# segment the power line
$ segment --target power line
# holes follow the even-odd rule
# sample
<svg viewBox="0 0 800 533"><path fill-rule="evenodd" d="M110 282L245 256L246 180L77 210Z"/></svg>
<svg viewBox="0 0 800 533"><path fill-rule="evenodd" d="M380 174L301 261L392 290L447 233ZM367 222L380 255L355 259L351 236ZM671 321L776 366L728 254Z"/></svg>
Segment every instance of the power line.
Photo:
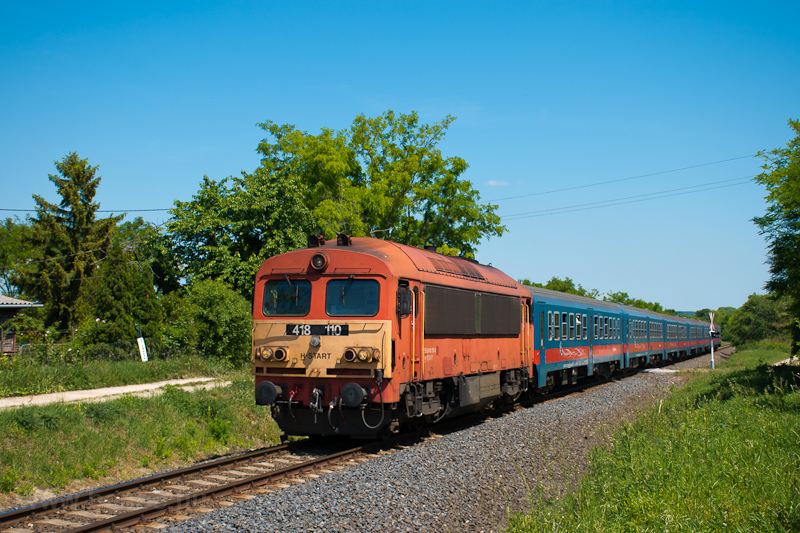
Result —
<svg viewBox="0 0 800 533"><path fill-rule="evenodd" d="M634 176L599 182L552 190L508 197L491 200L487 202L495 202L557 193L598 186L627 181L671 173L723 163L741 159L756 157L757 153L751 155L741 156L723 160L700 164L668 170Z"/></svg>
<svg viewBox="0 0 800 533"><path fill-rule="evenodd" d="M121 213L144 212L171 211L171 209L169 208L164 209L140 209L118 210L97 210L94 212L109 213ZM13 212L19 212L30 213L37 211L34 209L12 209L0 208L0 211Z"/></svg>
<svg viewBox="0 0 800 533"><path fill-rule="evenodd" d="M575 212L640 202L718 189L747 184L754 176L745 176L747 177L736 178L687 187L607 200L549 209L511 215L501 216L501 220L508 221ZM716 185L721 183L727 183L724 185Z"/></svg>

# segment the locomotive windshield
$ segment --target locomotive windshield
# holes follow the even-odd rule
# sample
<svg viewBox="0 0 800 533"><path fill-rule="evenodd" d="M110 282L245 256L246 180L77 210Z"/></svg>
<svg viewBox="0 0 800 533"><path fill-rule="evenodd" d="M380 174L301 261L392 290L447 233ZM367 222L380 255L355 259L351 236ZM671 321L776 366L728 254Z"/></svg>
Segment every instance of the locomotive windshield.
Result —
<svg viewBox="0 0 800 533"><path fill-rule="evenodd" d="M374 280L356 280L351 277L343 280L332 280L327 284L326 293L326 313L330 316L373 316L378 313L379 305L379 283Z"/></svg>
<svg viewBox="0 0 800 533"><path fill-rule="evenodd" d="M267 316L303 316L307 315L310 309L311 285L309 281L305 280L289 280L288 277L283 280L273 280L267 281L265 288L263 306L263 313Z"/></svg>

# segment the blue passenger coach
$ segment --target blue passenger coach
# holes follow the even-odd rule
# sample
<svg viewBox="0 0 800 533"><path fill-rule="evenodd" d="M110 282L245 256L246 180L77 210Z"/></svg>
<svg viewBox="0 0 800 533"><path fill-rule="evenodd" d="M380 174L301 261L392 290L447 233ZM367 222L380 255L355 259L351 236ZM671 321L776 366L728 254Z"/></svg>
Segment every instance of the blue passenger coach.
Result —
<svg viewBox="0 0 800 533"><path fill-rule="evenodd" d="M662 314L630 306L539 288L526 286L531 295L530 322L533 326L532 345L534 369L534 381L539 388L574 383L579 378L594 375L607 375L622 369L643 367L647 365L710 352L709 324L692 319Z"/></svg>

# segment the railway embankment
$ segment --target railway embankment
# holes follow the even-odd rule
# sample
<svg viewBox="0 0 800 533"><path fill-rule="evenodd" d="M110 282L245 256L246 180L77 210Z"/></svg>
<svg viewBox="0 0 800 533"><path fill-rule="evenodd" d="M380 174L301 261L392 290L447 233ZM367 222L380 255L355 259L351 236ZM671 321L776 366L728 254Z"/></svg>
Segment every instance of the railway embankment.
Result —
<svg viewBox="0 0 800 533"><path fill-rule="evenodd" d="M641 372L558 399L515 411L505 416L435 438L355 466L270 493L229 508L215 511L171 528L171 532L202 531L425 531L429 532L502 531L507 528L510 515L531 510L531 503L563 497L577 490L584 474L590 466L591 451L596 447L608 447L621 424L632 423L689 380L688 374L676 370L709 365L709 356L704 356L667 368L677 372Z"/></svg>

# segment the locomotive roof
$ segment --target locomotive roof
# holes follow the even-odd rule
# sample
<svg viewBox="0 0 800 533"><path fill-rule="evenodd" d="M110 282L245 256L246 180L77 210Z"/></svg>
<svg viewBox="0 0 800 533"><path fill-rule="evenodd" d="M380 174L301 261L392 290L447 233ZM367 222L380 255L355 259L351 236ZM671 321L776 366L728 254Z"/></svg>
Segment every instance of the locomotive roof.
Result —
<svg viewBox="0 0 800 533"><path fill-rule="evenodd" d="M377 258L387 265L394 275L411 279L418 279L422 282L476 289L483 284L485 290L491 290L486 285L494 286L496 290L500 288L507 293L509 289L519 293L521 286L508 276L496 268L463 258L444 255L431 250L422 249L386 240L364 237L352 237L347 239L347 244L335 241L328 241L318 246L313 246L290 252L289 255L300 252L313 253L319 251L331 254L331 262L335 251L363 253ZM337 267L336 272L346 272L346 268Z"/></svg>

